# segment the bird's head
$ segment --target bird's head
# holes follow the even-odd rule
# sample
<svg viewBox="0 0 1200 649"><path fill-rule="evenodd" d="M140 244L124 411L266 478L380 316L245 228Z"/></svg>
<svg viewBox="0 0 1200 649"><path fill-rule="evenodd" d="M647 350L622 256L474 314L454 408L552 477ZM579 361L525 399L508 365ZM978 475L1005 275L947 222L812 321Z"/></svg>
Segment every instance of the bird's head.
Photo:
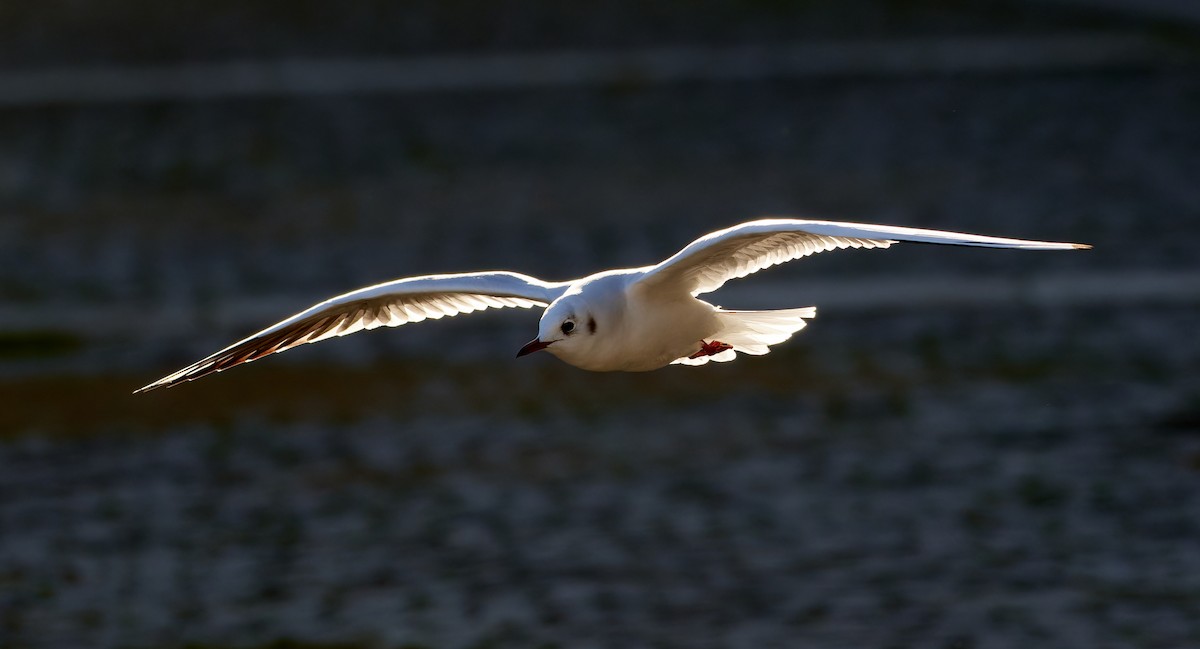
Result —
<svg viewBox="0 0 1200 649"><path fill-rule="evenodd" d="M597 319L591 309L577 296L564 296L550 305L541 316L538 336L522 347L517 354L517 358L544 349L565 361L574 364L588 355L593 348L599 326Z"/></svg>

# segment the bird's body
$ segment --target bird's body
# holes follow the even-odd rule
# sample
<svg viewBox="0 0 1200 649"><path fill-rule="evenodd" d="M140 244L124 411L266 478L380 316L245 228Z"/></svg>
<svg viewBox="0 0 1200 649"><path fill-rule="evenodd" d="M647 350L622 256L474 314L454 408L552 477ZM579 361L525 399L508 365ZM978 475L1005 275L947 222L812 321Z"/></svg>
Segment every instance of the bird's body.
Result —
<svg viewBox="0 0 1200 649"><path fill-rule="evenodd" d="M770 311L725 311L695 296L715 290L728 281L786 261L837 248L885 248L899 241L985 247L1042 250L1081 249L1088 245L1001 238L942 231L866 224L792 219L765 219L745 223L703 236L660 264L638 268L608 270L568 282L549 282L507 271L421 276L370 286L327 300L138 390L143 391L188 381L303 344L383 326L394 326L495 307L547 306L540 320L538 337L520 349L519 356L544 349L571 365L594 371L649 371L674 363L691 365L733 360L738 353L761 355L799 330L816 314L815 307Z"/></svg>
<svg viewBox="0 0 1200 649"><path fill-rule="evenodd" d="M647 269L622 269L593 275L575 282L555 304L555 310L576 322L585 338L580 338L578 344L567 346L550 345L545 349L567 363L590 371L647 371L659 368L696 351L697 341L712 337L720 329L716 307L683 292L659 300L634 286ZM550 340L565 335L554 330L560 319L552 317L543 319L548 331L539 331L538 340ZM618 346L610 343L614 340L626 341Z"/></svg>

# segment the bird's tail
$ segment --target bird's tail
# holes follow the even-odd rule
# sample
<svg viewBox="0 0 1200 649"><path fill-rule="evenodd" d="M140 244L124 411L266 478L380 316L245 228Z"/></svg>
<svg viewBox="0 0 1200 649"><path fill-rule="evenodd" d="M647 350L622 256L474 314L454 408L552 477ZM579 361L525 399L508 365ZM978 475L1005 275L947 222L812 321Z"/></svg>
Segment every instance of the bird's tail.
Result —
<svg viewBox="0 0 1200 649"><path fill-rule="evenodd" d="M761 311L717 310L717 315L722 327L712 338L716 341L732 346L732 348L709 356L685 357L672 361L677 364L698 365L711 361L726 362L736 358L736 352L754 355L768 354L770 346L781 343L806 326L805 320L817 317L815 306L794 309Z"/></svg>

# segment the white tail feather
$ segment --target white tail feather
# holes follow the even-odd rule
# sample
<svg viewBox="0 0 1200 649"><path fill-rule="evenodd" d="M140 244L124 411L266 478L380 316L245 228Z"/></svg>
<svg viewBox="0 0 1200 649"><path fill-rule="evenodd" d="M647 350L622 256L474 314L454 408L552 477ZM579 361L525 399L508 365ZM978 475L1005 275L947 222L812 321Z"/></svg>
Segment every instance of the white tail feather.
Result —
<svg viewBox="0 0 1200 649"><path fill-rule="evenodd" d="M795 309L764 311L734 311L718 310L717 316L723 326L711 339L731 345L731 349L712 355L695 358L685 357L677 359L672 364L701 365L710 361L725 362L734 360L737 352L753 355L763 355L770 351L769 347L789 339L792 335L806 326L805 320L816 317L816 307L805 307Z"/></svg>

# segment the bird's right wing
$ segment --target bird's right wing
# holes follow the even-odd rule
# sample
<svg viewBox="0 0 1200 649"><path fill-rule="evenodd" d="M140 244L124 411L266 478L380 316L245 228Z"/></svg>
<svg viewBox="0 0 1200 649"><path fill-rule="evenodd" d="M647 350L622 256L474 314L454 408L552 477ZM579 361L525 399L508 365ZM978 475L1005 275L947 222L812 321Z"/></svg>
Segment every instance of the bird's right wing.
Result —
<svg viewBox="0 0 1200 649"><path fill-rule="evenodd" d="M490 272L423 276L401 279L353 291L327 300L213 354L197 362L139 389L135 393L189 381L304 344L384 326L390 327L495 307L522 307L546 306L566 290L568 283L551 283L518 273L498 271Z"/></svg>
<svg viewBox="0 0 1200 649"><path fill-rule="evenodd" d="M714 291L730 279L740 278L768 267L817 253L842 248L886 248L899 241L935 244L1035 250L1087 249L1089 245L1004 238L945 231L871 224L779 218L751 221L711 233L696 240L668 259L647 269L635 285L644 290L676 292L682 290L693 295Z"/></svg>

